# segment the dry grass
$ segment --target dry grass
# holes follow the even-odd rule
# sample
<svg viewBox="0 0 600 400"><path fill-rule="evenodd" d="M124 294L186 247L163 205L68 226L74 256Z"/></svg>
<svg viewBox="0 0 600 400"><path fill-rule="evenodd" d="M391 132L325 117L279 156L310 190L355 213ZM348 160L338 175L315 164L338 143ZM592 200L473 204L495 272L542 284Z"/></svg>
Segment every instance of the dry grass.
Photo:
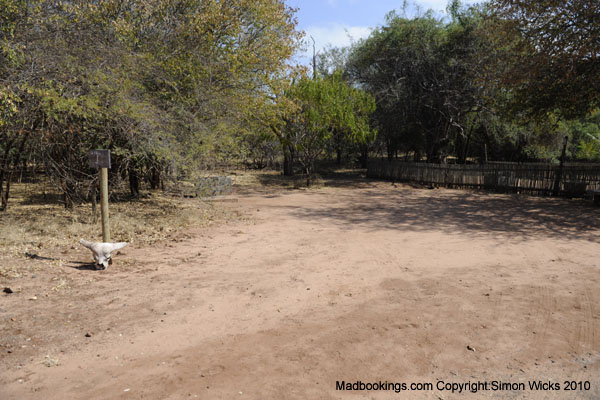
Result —
<svg viewBox="0 0 600 400"><path fill-rule="evenodd" d="M98 221L93 223L91 204L76 205L72 210L65 209L59 196L47 182L13 184L8 209L0 214L0 280L18 278L28 274L35 274L42 267L60 267L64 264L63 257L71 250L77 248L79 239L83 238L93 241L101 240L100 210L98 205ZM157 192L144 192L140 200L110 202L111 240L147 245L157 241L177 236L182 229L193 226L198 227L225 222L230 219L241 220L242 216L222 206L219 202L205 201L199 199L174 197ZM315 175L310 188L306 188L306 177L300 174L292 177L286 177L275 171L223 171L223 175L232 176L233 193L238 195L253 194L268 194L283 190L311 190L326 186L333 186L349 177L354 180L354 171L338 170L321 176ZM70 285L62 276L54 276L58 281L52 283L52 289L58 291ZM27 254L40 256L35 263L29 262ZM120 198L127 198L127 191L122 191ZM128 260L120 260L124 266Z"/></svg>
<svg viewBox="0 0 600 400"><path fill-rule="evenodd" d="M41 183L13 184L8 210L0 214L0 277L17 278L25 272L15 260L22 260L27 257L26 253L47 257L45 264L61 264L60 257L53 257L76 245L80 238L97 241L101 240L100 210L98 206L98 221L93 223L91 204L77 205L71 210L67 210L58 202L59 198L47 184ZM145 193L141 200L114 202L109 205L111 232L111 240L142 244L148 244L171 237L179 230L192 226L205 226L230 219L240 219L239 215L233 214L214 202L204 202L197 199L182 199L170 197L158 192ZM56 286L59 290L65 283Z"/></svg>

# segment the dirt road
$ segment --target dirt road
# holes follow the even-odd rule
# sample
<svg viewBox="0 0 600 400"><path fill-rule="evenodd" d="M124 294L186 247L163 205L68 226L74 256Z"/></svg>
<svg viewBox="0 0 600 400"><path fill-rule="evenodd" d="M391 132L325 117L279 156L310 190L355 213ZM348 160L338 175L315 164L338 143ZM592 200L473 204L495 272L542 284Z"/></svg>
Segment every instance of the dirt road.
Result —
<svg viewBox="0 0 600 400"><path fill-rule="evenodd" d="M249 220L189 232L175 241L150 248L128 247L105 272L60 266L71 282L71 290L43 292L44 274L22 283L25 292L37 294L34 301L24 294L0 295L0 329L7 348L0 348L0 399L317 399L600 398L600 210L572 201L438 189L432 190L365 182L352 187L238 196L240 201L222 204L243 212ZM407 383L407 390L351 391L336 390L336 381ZM476 394L438 390L446 384L503 381L505 390L481 390ZM529 381L558 382L560 390L530 391ZM566 381L590 382L590 390L564 391ZM77 248L68 257L74 262L89 258L86 250ZM414 383L433 384L433 390L409 390Z"/></svg>

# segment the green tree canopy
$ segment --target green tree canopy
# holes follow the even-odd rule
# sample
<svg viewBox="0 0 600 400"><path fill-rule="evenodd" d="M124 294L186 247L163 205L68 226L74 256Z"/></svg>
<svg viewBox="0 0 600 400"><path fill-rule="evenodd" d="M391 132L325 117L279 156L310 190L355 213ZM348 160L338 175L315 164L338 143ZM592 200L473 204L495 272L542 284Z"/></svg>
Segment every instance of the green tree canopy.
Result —
<svg viewBox="0 0 600 400"><path fill-rule="evenodd" d="M428 161L434 162L444 161L454 135L464 135L466 116L480 109L484 100L483 92L485 87L478 77L481 62L477 55L480 45L476 33L476 14L465 11L449 23L445 23L430 13L411 19L404 18L392 12L387 16L385 25L373 31L370 37L355 47L349 59L348 68L349 75L376 98L377 108L375 118L390 158L399 151L413 151L417 154L426 153Z"/></svg>
<svg viewBox="0 0 600 400"><path fill-rule="evenodd" d="M327 141L336 135L342 136L353 143L366 143L374 139L374 132L369 125L369 116L375 109L374 98L364 91L353 87L343 80L340 71L329 76L312 79L304 77L295 82L287 93L288 97L298 104L297 112L290 117L286 126L286 134L289 141L294 147L297 152L299 161L310 182L310 178L314 169L314 161L325 150Z"/></svg>
<svg viewBox="0 0 600 400"><path fill-rule="evenodd" d="M242 127L247 115L258 111L265 103L266 93L273 80L282 76L302 34L295 29L294 11L281 0L108 0L93 2L78 0L49 1L0 0L0 155L0 168L8 174L15 161L15 150L23 141L28 151L36 152L59 187L70 197L87 198L92 176L86 165L86 150L99 147L112 149L115 159L115 174L129 173L134 188L137 174L158 168L168 170L176 176L189 175L199 168L207 165L206 159L228 153L232 146L231 135Z"/></svg>

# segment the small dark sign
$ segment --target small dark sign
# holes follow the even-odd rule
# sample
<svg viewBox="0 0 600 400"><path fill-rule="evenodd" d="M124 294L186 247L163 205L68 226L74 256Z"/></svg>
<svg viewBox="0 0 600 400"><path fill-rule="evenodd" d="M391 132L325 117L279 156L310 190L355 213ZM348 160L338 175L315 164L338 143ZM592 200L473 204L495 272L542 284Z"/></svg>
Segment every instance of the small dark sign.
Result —
<svg viewBox="0 0 600 400"><path fill-rule="evenodd" d="M92 168L111 168L110 154L110 150L89 150L89 166Z"/></svg>

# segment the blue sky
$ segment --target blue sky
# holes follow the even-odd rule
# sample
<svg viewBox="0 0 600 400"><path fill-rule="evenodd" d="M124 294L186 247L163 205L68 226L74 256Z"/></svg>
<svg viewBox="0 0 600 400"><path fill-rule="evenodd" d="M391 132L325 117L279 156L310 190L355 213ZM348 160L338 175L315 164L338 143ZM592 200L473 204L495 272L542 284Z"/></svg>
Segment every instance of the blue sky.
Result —
<svg viewBox="0 0 600 400"><path fill-rule="evenodd" d="M286 0L287 5L297 8L298 28L306 32L306 38L312 36L315 40L317 49L321 49L328 44L335 46L345 46L351 43L350 36L355 40L367 37L372 28L383 24L385 15L392 10L401 10L403 0ZM423 10L432 9L440 14L444 13L448 0L414 0L410 2L409 13L414 13L415 7L419 7ZM306 55L301 55L297 58L301 63L306 63ZM478 2L474 0L462 1L466 4Z"/></svg>

